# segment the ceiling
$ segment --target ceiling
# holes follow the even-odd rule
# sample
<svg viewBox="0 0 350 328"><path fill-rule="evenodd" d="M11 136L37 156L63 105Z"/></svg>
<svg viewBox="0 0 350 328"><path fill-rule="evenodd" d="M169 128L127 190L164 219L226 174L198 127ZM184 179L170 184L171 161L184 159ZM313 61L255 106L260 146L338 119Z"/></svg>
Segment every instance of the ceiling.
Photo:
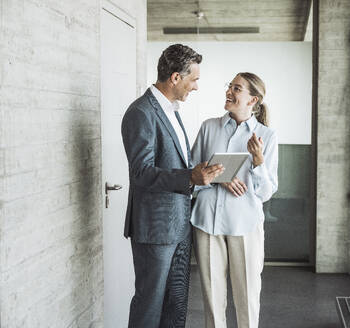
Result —
<svg viewBox="0 0 350 328"><path fill-rule="evenodd" d="M305 35L310 35L311 24L309 18L310 14L311 0L216 0L147 0L147 9L148 41L178 41L201 40L236 41L305 41ZM164 34L163 28L192 28L192 34ZM212 29L235 28L240 33L219 33ZM195 12L201 12L205 15L199 19ZM209 30L214 31L213 35L205 32ZM247 32L249 27L252 33Z"/></svg>

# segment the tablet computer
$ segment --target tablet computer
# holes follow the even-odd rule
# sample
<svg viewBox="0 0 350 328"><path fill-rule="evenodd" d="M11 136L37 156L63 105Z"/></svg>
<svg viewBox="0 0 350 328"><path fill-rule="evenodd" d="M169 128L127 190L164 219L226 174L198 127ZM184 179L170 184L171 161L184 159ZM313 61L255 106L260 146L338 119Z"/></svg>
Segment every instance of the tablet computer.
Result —
<svg viewBox="0 0 350 328"><path fill-rule="evenodd" d="M240 153L214 153L208 162L208 166L218 164L222 164L226 170L222 174L216 177L211 183L219 183L228 182L232 181L237 174L240 169L249 156L249 153L242 152Z"/></svg>

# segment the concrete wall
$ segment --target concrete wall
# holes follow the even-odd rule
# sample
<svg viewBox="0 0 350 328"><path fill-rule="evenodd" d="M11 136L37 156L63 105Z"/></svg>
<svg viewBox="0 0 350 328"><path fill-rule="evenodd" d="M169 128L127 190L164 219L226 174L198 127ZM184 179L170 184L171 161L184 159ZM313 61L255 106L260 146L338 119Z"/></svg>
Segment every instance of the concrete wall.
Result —
<svg viewBox="0 0 350 328"><path fill-rule="evenodd" d="M350 4L349 0L319 0L319 46L318 91L317 146L318 150L317 159L317 227L316 270L320 272L349 272L350 225L349 220L349 203L347 196L350 186L350 117L349 113L350 99Z"/></svg>
<svg viewBox="0 0 350 328"><path fill-rule="evenodd" d="M100 162L99 11L100 5L98 0L65 1L21 0L1 0L2 14L2 47L1 130L2 171L3 179L1 234L1 327L102 327L103 291L103 270Z"/></svg>
<svg viewBox="0 0 350 328"><path fill-rule="evenodd" d="M100 0L58 1L48 0L0 0L1 18L0 61L1 94L0 99L0 227L1 327L59 328L68 327L103 327L103 262L102 233L100 98L100 49L99 44ZM144 88L146 77L144 60L146 52L145 47L146 29L138 34L138 85ZM144 28L146 20L146 0L134 0L121 4L122 8L131 3L138 16L138 26Z"/></svg>

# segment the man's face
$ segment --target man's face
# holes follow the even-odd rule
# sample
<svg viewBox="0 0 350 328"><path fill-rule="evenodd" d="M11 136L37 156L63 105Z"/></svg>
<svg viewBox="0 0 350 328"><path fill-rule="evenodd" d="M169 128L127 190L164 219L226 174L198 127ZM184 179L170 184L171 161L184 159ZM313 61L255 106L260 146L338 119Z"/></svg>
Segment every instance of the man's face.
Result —
<svg viewBox="0 0 350 328"><path fill-rule="evenodd" d="M183 77L179 76L179 79L174 88L174 93L176 100L185 101L190 92L194 90L198 90L198 87L197 82L200 76L200 71L199 64L195 63L193 63L190 67L190 74L187 75Z"/></svg>

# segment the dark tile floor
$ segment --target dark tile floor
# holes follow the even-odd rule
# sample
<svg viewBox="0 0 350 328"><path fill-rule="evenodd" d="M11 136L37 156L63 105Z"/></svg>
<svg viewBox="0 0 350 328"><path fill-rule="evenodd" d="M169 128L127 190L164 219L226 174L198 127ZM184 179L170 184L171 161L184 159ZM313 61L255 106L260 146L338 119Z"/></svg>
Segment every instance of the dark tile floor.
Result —
<svg viewBox="0 0 350 328"><path fill-rule="evenodd" d="M259 328L337 328L341 327L335 305L335 296L350 296L350 275L344 274L315 274L309 268L297 267L265 267L263 273L261 301L260 323ZM188 314L186 328L204 328L204 314L198 270L197 266L193 264L191 274ZM229 293L228 301L227 318L228 328L237 327L231 293Z"/></svg>

